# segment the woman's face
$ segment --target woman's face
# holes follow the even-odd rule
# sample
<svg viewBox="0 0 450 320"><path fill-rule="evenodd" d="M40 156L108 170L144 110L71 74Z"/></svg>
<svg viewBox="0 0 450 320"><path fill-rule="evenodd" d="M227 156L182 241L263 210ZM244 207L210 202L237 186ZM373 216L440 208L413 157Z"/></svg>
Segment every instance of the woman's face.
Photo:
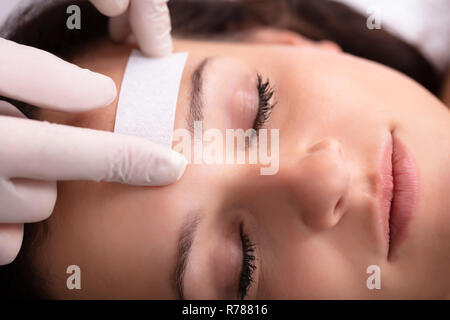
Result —
<svg viewBox="0 0 450 320"><path fill-rule="evenodd" d="M279 169L276 175L260 175L260 165L221 165L191 164L180 182L167 187L150 188L80 181L59 183L57 204L49 221L49 236L37 250L35 262L51 294L59 298L179 298L181 290L184 298L240 298L247 290L246 299L369 298L443 298L450 290L450 165L450 114L443 104L411 80L383 66L342 53L329 46L300 43L296 45L219 43L176 40L175 51L189 51L189 56L181 84L174 128L189 128L193 75L202 64L203 129L249 128L253 126L258 104L257 73L276 90L272 100L276 105L264 128L279 129ZM412 218L398 246L389 245L387 239L389 196L383 187L390 163L392 138L396 149L406 148L418 181L416 200L412 206ZM104 42L73 60L79 65L111 76L120 88L130 48ZM117 101L106 108L84 114L68 115L45 111L40 114L42 119L78 126L113 131ZM66 268L77 264L81 269L81 290L68 290ZM373 265L380 267L381 289L367 289L367 279L374 274L366 270ZM249 266L242 261L245 255L253 270L251 284L244 275ZM396 195L412 191L397 183ZM405 181L405 172L396 172L399 181Z"/></svg>

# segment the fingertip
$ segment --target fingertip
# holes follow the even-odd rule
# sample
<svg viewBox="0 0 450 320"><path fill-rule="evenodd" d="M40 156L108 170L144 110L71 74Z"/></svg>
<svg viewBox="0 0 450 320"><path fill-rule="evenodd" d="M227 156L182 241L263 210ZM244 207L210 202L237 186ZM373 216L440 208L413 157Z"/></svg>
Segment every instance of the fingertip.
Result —
<svg viewBox="0 0 450 320"><path fill-rule="evenodd" d="M104 105L110 105L116 98L118 93L116 84L115 83L113 79L109 77L106 77L106 86L105 90L106 96L105 94L106 104Z"/></svg>
<svg viewBox="0 0 450 320"><path fill-rule="evenodd" d="M103 14L110 17L114 17L118 16L122 14L128 9L129 3L130 0L90 0L93 5Z"/></svg>
<svg viewBox="0 0 450 320"><path fill-rule="evenodd" d="M97 140L103 144L96 149L99 150L97 159L93 160L95 165L91 166L95 169L90 176L89 180L113 182L137 186L165 186L180 180L186 169L188 162L186 158L181 154L167 147L155 143L143 138L130 135L125 135L116 133L112 134L108 133Z"/></svg>
<svg viewBox="0 0 450 320"><path fill-rule="evenodd" d="M23 224L0 224L0 265L6 265L11 263L15 260L19 253L22 245L23 237Z"/></svg>
<svg viewBox="0 0 450 320"><path fill-rule="evenodd" d="M86 82L86 91L91 91L91 94L86 95L91 97L92 108L97 108L104 107L109 105L116 99L117 95L117 88L115 83L112 78L102 74L90 71L89 70L90 77L90 81Z"/></svg>
<svg viewBox="0 0 450 320"><path fill-rule="evenodd" d="M136 37L137 42L142 52L147 56L155 58L164 57L173 53L173 46L171 32L171 19L169 9L167 5L167 0L150 0L148 1L132 1L130 7L130 23L133 33Z"/></svg>
<svg viewBox="0 0 450 320"><path fill-rule="evenodd" d="M161 40L157 43L154 41L141 45L141 49L145 55L146 55L153 58L162 58L168 56L170 56L173 52L173 44L170 35L167 39Z"/></svg>
<svg viewBox="0 0 450 320"><path fill-rule="evenodd" d="M176 174L176 181L179 181L184 174L186 170L188 162L185 156L181 154L174 151L173 152L173 161Z"/></svg>
<svg viewBox="0 0 450 320"><path fill-rule="evenodd" d="M170 149L167 156L163 156L164 162L151 168L150 167L150 172L149 177L146 184L149 186L166 186L174 183L180 180L184 174L186 170L188 162L186 158L181 154Z"/></svg>

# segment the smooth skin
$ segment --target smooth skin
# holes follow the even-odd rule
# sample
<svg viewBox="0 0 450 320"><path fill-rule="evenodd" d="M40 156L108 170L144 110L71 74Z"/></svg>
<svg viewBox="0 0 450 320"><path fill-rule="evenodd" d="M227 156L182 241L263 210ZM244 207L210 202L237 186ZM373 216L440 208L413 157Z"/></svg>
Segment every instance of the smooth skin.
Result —
<svg viewBox="0 0 450 320"><path fill-rule="evenodd" d="M175 40L175 51L186 51L190 53L181 84L176 116L175 128L187 128L192 73L205 57L214 57L204 70L204 127L209 128L249 128L253 125L238 114L248 107L232 96L239 90L256 95L256 74L260 73L276 89L275 98L277 105L265 127L280 129L280 167L277 175L260 176L260 165L190 165L178 184L156 189L107 183L79 182L60 182L55 212L48 221L48 238L35 250L34 265L43 277L43 288L54 298L80 298L177 299L173 278L179 232L186 220L198 218L198 225L185 275L184 298L237 298L242 261L242 247L239 228L242 222L244 231L255 246L256 269L247 299L352 299L445 298L450 292L450 201L448 196L450 189L450 113L443 103L412 80L384 66L342 53L336 45L294 42L290 33L268 30L271 40L259 45L251 35L239 43ZM380 236L379 198L381 194L380 162L383 148L392 131L410 149L418 168L419 195L408 237L393 257L387 258L385 243ZM131 48L104 42L77 57L74 63L108 75L120 86ZM41 119L109 131L113 130L117 100L105 109L70 116L43 110ZM381 290L368 290L366 268L375 264L381 268ZM78 265L81 269L81 290L67 290L68 265Z"/></svg>

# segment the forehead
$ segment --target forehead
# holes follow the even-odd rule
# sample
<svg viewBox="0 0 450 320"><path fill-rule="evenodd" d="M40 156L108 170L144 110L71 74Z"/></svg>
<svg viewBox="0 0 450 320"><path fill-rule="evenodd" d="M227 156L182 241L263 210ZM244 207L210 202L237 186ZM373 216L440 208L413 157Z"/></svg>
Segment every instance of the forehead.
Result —
<svg viewBox="0 0 450 320"><path fill-rule="evenodd" d="M183 75L178 97L175 128L182 128L186 126L185 119L191 95L191 76L197 66L204 58L221 56L235 57L243 62L261 69L269 76L274 75L282 87L293 86L301 81L310 79L312 74L318 83L323 80L328 84L333 83L332 79L336 79L335 83L349 78L348 73L353 78L359 77L363 79L366 87L374 86L373 90L384 89L379 87L379 79L383 78L382 84L395 82L400 84L406 81L399 81L399 77L392 77L386 72L386 68L373 68L374 64L342 53L332 53L309 46L303 47L280 45L261 45L255 44L178 40L173 41L177 52L186 51L190 54ZM106 40L92 47L76 54L72 61L81 67L105 74L111 77L115 82L119 93L129 54L134 47L114 44ZM107 107L82 114L64 114L45 110L40 117L50 121L108 131L113 131L119 94L117 99ZM315 87L321 87L321 84L314 84ZM331 72L333 77L328 77Z"/></svg>

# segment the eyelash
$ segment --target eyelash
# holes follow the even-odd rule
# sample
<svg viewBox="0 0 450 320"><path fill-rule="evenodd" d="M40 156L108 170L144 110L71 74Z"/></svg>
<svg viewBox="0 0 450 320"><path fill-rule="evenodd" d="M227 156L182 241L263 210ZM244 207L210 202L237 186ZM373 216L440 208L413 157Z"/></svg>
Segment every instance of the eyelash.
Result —
<svg viewBox="0 0 450 320"><path fill-rule="evenodd" d="M244 233L243 229L243 225L241 223L240 228L240 234L242 243L243 257L242 270L239 283L239 296L241 300L244 300L253 282L253 273L256 269L256 265L254 264L255 258L254 252L255 250L255 245L250 241L248 236Z"/></svg>
<svg viewBox="0 0 450 320"><path fill-rule="evenodd" d="M244 233L242 223L240 226L240 235L242 244L243 258L242 269L239 284L239 289L238 293L241 300L244 300L253 282L253 274L256 269L254 252L255 250L255 245L250 240L247 234ZM265 125L269 119L272 111L276 104L276 103L271 104L270 102L274 95L275 91L271 85L269 79L264 82L262 77L259 73L257 76L257 88L259 96L259 105L258 112L253 125L253 129L257 131Z"/></svg>
<svg viewBox="0 0 450 320"><path fill-rule="evenodd" d="M257 88L259 96L259 105L258 112L253 125L253 129L257 131L263 127L266 123L270 117L271 113L273 109L276 105L276 103L271 104L270 101L274 95L275 91L271 85L269 78L265 83L262 77L259 73L257 76Z"/></svg>

